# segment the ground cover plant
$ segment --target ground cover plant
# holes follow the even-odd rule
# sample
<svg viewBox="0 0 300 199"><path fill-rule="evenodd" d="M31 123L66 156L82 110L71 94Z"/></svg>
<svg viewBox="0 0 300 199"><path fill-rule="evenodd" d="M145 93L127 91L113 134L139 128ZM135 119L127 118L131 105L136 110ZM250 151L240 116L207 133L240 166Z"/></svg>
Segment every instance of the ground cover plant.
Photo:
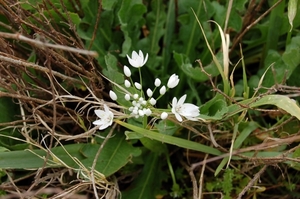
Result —
<svg viewBox="0 0 300 199"><path fill-rule="evenodd" d="M0 179L0 198L158 198L299 198L300 141L299 126L300 114L299 101L300 27L299 6L298 0L242 0L230 1L194 0L180 1L104 0L100 1L86 0L3 0L0 5Z"/></svg>

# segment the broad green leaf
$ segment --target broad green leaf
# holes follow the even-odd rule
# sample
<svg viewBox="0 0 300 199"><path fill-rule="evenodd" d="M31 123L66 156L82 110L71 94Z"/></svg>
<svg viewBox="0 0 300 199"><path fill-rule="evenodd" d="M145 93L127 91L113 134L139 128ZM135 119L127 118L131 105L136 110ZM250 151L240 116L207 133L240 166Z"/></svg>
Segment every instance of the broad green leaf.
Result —
<svg viewBox="0 0 300 199"><path fill-rule="evenodd" d="M117 1L118 0L103 0L102 3L102 8L105 10L112 10Z"/></svg>
<svg viewBox="0 0 300 199"><path fill-rule="evenodd" d="M140 140L143 145L144 146L151 151L156 153L161 154L167 152L167 149L165 144L156 140L151 139L146 137L142 137L141 139L140 137Z"/></svg>
<svg viewBox="0 0 300 199"><path fill-rule="evenodd" d="M137 156L141 154L140 148L133 148L125 139L125 135L118 133L111 138L110 138L104 146L97 161L95 169L106 176L110 176L124 166L131 160L132 156ZM100 145L99 144L95 145L86 145L81 148L80 153L86 158L81 161L85 167L90 168L92 165L96 154L99 149Z"/></svg>
<svg viewBox="0 0 300 199"><path fill-rule="evenodd" d="M228 112L228 109L226 101L225 101L223 96L219 95L216 95L214 98L207 102L202 106L200 108L200 118L207 120L218 120L222 119L223 115Z"/></svg>
<svg viewBox="0 0 300 199"><path fill-rule="evenodd" d="M0 152L0 168L5 169L36 169L40 168L44 166L44 159L47 153L46 151L42 150L34 149L36 150L26 150L18 151ZM78 152L85 144L74 144L72 145L68 145L64 146L64 150L62 147L56 147L51 150L52 153L60 159L63 160L64 164L68 165L68 166L73 168L77 167L76 163L73 161L65 151L65 150L74 157L78 158L79 160L83 160L83 156ZM60 167L63 165L55 158L54 160L50 155L46 165L49 167Z"/></svg>
<svg viewBox="0 0 300 199"><path fill-rule="evenodd" d="M209 79L207 75L204 73L202 71L200 67L201 66L193 67L192 65L189 58L186 55L175 52L173 54L176 62L180 69L190 78L198 82L203 82ZM204 70L213 77L219 75L219 71L217 70L216 66L212 61L212 63L204 67Z"/></svg>
<svg viewBox="0 0 300 199"><path fill-rule="evenodd" d="M290 98L286 96L282 95L267 95L265 96L264 96L255 102L251 104L250 103L250 107L256 107L264 105L274 105L284 110L293 116L294 116L300 120L300 109L295 100L293 100Z"/></svg>
<svg viewBox="0 0 300 199"><path fill-rule="evenodd" d="M197 53L196 48L198 46L201 39L201 32L198 25L197 21L194 16L192 10L193 9L196 15L201 22L205 22L211 18L214 14L214 10L212 6L210 1L199 0L201 1L178 1L179 12L184 14L179 15L177 20L181 24L178 37L180 41L180 49L176 50L177 52L181 52L189 57L189 59L193 61L200 57Z"/></svg>
<svg viewBox="0 0 300 199"><path fill-rule="evenodd" d="M159 42L163 35L165 31L164 28L166 18L166 14L164 8L163 2L159 0L152 0L151 5L152 11L147 14L146 18L147 22L147 26L149 27L149 35L145 38L147 45L147 47L149 54L153 55L157 55L160 50L161 46Z"/></svg>
<svg viewBox="0 0 300 199"><path fill-rule="evenodd" d="M160 178L158 174L159 172L159 156L155 153L149 153L151 154L145 156L146 158L144 167L142 171L134 181L130 187L126 191L122 192L122 198L147 199L151 199L155 198L155 192L154 190L160 187Z"/></svg>
<svg viewBox="0 0 300 199"><path fill-rule="evenodd" d="M218 155L222 154L220 151L212 147L207 146L199 143L184 139L172 136L167 135L141 128L141 127L136 126L117 120L115 122L135 132L135 133L143 135L145 137L156 140L161 142L170 144L178 146L184 148L202 152L214 155Z"/></svg>
<svg viewBox="0 0 300 199"><path fill-rule="evenodd" d="M105 10L101 11L100 20L99 18L100 24L96 25L98 13L98 1L87 1L87 3L83 6L84 16L81 21L77 29L77 32L80 37L85 40L85 45L86 49L95 50L99 55L97 59L99 64L102 68L106 68L104 57L106 56L110 48L111 53L113 51L112 47L116 44L113 42L117 42L120 37L115 35L119 32L113 32L112 29L115 17L114 12L109 10ZM106 23L101 23L103 21ZM96 26L97 30L95 31ZM118 47L115 48L119 49Z"/></svg>
<svg viewBox="0 0 300 199"><path fill-rule="evenodd" d="M155 124L155 126L157 129L159 133L169 135L173 135L177 132L176 131L181 127L176 124L168 120L162 120L157 123L159 124Z"/></svg>
<svg viewBox="0 0 300 199"><path fill-rule="evenodd" d="M282 55L282 59L285 65L285 70L287 70L287 78L289 78L293 72L300 63L300 36L296 36L291 39L291 43L290 44L286 46L286 50L285 51Z"/></svg>
<svg viewBox="0 0 300 199"><path fill-rule="evenodd" d="M126 56L126 54L131 54L129 50L137 50L135 45L138 43L141 33L140 29L145 23L144 17L143 16L146 11L146 7L142 2L141 0L125 0L127 1L122 1L122 3L120 9L117 14L121 27L121 29L124 35L124 41L122 45L122 50L120 56Z"/></svg>
<svg viewBox="0 0 300 199"><path fill-rule="evenodd" d="M123 135L119 134L114 137L110 138L106 144L103 148L97 161L95 169L106 176L110 176L130 161L131 157L134 156L140 155L141 151L137 148L132 147L131 145L127 143ZM99 144L72 144L70 145L66 145L63 147L56 147L50 150L56 156L49 156L46 167L63 167L66 165L69 167L77 169L82 169L76 161L73 159L76 158L84 165L85 169L90 170L96 154L100 146ZM7 169L37 169L43 167L44 163L44 159L47 152L42 150L25 150L23 151L18 151L0 152L0 168ZM72 158L68 155L70 154Z"/></svg>
<svg viewBox="0 0 300 199"><path fill-rule="evenodd" d="M103 72L104 75L113 82L120 85L123 85L124 81L124 76L121 72L120 74L117 64L117 58L113 55L109 53L110 54L105 55L104 60L105 58L105 63L107 67L107 69L104 69Z"/></svg>
<svg viewBox="0 0 300 199"><path fill-rule="evenodd" d="M264 105L274 105L284 110L293 116L294 116L300 120L300 109L299 107L294 100L289 98L289 97L282 95L266 95L260 98L258 97L250 99L247 99L239 102L239 104L235 104L228 106L228 114L224 117L226 118L230 117L233 115L248 109L245 107L254 108Z"/></svg>

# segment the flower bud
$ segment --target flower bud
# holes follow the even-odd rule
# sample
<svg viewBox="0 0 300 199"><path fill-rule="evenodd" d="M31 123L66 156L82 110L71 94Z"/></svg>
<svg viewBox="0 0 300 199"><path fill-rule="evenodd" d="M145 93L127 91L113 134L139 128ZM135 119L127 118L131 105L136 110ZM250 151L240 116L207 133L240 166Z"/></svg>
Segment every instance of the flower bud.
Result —
<svg viewBox="0 0 300 199"><path fill-rule="evenodd" d="M148 88L146 92L148 97L152 97L153 92L152 91L152 90Z"/></svg>
<svg viewBox="0 0 300 199"><path fill-rule="evenodd" d="M136 82L134 84L137 89L140 90L142 88L141 84L140 84Z"/></svg>
<svg viewBox="0 0 300 199"><path fill-rule="evenodd" d="M156 104L156 100L153 98L152 98L149 100L150 104L154 106Z"/></svg>
<svg viewBox="0 0 300 199"><path fill-rule="evenodd" d="M173 88L177 86L179 82L179 80L178 75L174 74L171 76L170 77L168 81L167 86L169 88Z"/></svg>
<svg viewBox="0 0 300 199"><path fill-rule="evenodd" d="M110 89L109 95L112 100L116 101L117 100L117 96L115 92L111 90Z"/></svg>
<svg viewBox="0 0 300 199"><path fill-rule="evenodd" d="M129 88L131 85L131 83L127 80L125 80L124 85L125 83L125 87Z"/></svg>
<svg viewBox="0 0 300 199"><path fill-rule="evenodd" d="M140 96L138 94L134 94L133 97L135 99L136 99Z"/></svg>
<svg viewBox="0 0 300 199"><path fill-rule="evenodd" d="M129 94L125 94L124 99L125 97L125 100L129 101L130 99L130 95Z"/></svg>
<svg viewBox="0 0 300 199"><path fill-rule="evenodd" d="M161 119L163 120L167 118L168 117L168 113L164 112L162 113L161 114Z"/></svg>
<svg viewBox="0 0 300 199"><path fill-rule="evenodd" d="M166 92L166 87L164 86L163 85L159 91L161 95L164 95Z"/></svg>
<svg viewBox="0 0 300 199"><path fill-rule="evenodd" d="M161 85L161 80L157 78L156 77L154 84L157 88L158 87Z"/></svg>
<svg viewBox="0 0 300 199"><path fill-rule="evenodd" d="M129 68L125 65L124 66L123 70L126 77L130 77L131 76L131 72Z"/></svg>

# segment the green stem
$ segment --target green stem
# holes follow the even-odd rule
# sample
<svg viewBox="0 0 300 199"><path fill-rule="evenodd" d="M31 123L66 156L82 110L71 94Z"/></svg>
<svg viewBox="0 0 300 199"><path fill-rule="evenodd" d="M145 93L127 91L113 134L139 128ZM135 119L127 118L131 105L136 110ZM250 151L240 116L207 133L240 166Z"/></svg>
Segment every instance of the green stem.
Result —
<svg viewBox="0 0 300 199"><path fill-rule="evenodd" d="M173 185L177 184L176 181L175 175L171 164L169 155L166 153L167 162L171 176L173 183Z"/></svg>

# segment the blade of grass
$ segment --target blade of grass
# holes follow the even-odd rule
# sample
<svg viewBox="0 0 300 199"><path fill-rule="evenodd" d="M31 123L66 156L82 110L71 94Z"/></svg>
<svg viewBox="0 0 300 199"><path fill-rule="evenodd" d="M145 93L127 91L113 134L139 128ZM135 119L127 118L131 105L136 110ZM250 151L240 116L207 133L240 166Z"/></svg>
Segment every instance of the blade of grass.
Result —
<svg viewBox="0 0 300 199"><path fill-rule="evenodd" d="M136 126L117 120L115 122L135 132L151 139L153 139L162 142L178 146L184 148L202 152L214 155L221 155L222 153L218 150L214 148L198 143L180 138L162 134L152 131L142 128Z"/></svg>

